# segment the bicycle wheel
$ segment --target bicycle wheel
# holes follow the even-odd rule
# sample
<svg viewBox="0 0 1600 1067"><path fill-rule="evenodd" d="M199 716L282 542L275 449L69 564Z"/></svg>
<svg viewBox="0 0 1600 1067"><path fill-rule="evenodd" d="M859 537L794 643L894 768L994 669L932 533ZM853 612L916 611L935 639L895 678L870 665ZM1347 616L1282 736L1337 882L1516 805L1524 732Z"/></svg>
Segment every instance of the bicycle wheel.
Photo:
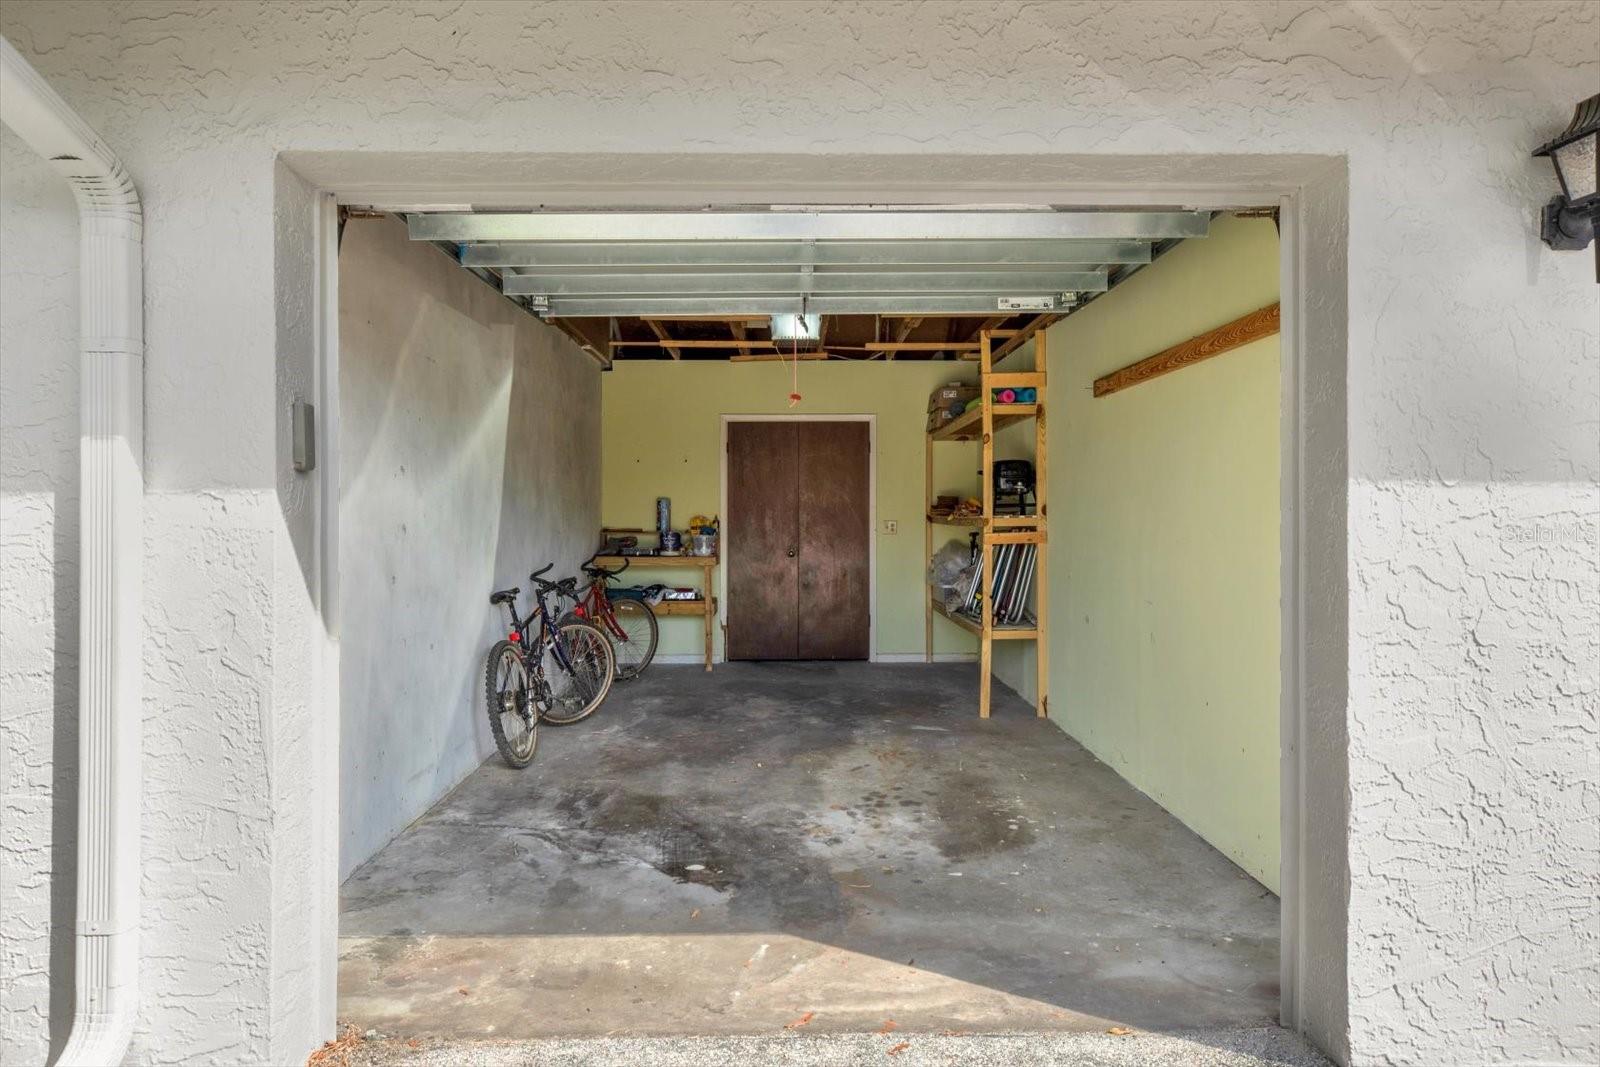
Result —
<svg viewBox="0 0 1600 1067"><path fill-rule="evenodd" d="M652 660L657 648L659 630L657 617L649 605L642 601L630 598L619 598L609 601L615 628L606 620L605 632L613 639L613 648L616 659L616 676L618 680L628 680L637 676Z"/></svg>
<svg viewBox="0 0 1600 1067"><path fill-rule="evenodd" d="M543 718L553 725L566 725L578 722L592 714L609 693L615 671L615 658L610 641L599 629L587 623L567 622L557 626L555 637L565 657L557 657L553 652L547 655L545 675L549 686L550 705Z"/></svg>
<svg viewBox="0 0 1600 1067"><path fill-rule="evenodd" d="M514 768L523 768L531 762L537 745L538 713L530 691L530 678L520 649L510 641L500 641L493 646L486 660L485 679L486 709L493 738L500 754L507 764Z"/></svg>

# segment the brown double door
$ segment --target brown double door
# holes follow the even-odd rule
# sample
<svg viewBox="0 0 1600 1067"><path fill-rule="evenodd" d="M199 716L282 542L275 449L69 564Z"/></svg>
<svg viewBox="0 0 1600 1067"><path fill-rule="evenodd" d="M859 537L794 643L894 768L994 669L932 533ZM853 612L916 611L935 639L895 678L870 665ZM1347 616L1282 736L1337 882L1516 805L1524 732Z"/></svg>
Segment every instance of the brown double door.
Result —
<svg viewBox="0 0 1600 1067"><path fill-rule="evenodd" d="M728 427L728 535L725 551L728 589L726 653L730 660L869 659L869 424L863 421L783 421L731 422Z"/></svg>

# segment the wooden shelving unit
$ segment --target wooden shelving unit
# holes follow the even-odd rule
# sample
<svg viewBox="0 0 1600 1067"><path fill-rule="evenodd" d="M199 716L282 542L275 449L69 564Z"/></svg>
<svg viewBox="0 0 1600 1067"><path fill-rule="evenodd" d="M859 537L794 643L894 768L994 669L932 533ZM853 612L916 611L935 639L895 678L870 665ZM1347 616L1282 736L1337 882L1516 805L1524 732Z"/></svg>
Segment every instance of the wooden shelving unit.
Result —
<svg viewBox="0 0 1600 1067"><path fill-rule="evenodd" d="M978 619L950 610L930 592L925 620L925 658L932 662L934 619L937 614L978 637L980 642L980 717L988 718L991 707L993 642L1007 640L1033 640L1036 644L1037 715L1048 716L1046 434L1045 397L1046 375L1046 333L1042 330L1030 331L1035 347L1034 370L1026 372L998 372L993 365L1028 338L1018 331L987 330L980 333L980 395L974 406L952 421L926 435L925 501L931 505L933 497L933 451L936 441L979 441L982 454L982 515L940 517L928 511L925 526L925 569L931 565L934 527L939 525L980 529L982 546L981 613ZM994 435L997 430L1029 418L1035 422L1036 515L995 515L994 510ZM1031 624L1003 625L994 622L990 592L993 588L996 548L1008 544L1038 545L1034 569L1035 617ZM1040 401L1032 404L999 404L992 401L994 390L1034 388Z"/></svg>
<svg viewBox="0 0 1600 1067"><path fill-rule="evenodd" d="M672 569L701 569L700 598L693 600L664 600L652 608L658 617L675 616L703 616L704 636L704 668L708 673L713 667L713 640L717 603L712 591L714 587L714 572L719 562L719 556L680 555L676 556L601 555L595 558L598 564L609 569L619 567L625 562L632 567Z"/></svg>

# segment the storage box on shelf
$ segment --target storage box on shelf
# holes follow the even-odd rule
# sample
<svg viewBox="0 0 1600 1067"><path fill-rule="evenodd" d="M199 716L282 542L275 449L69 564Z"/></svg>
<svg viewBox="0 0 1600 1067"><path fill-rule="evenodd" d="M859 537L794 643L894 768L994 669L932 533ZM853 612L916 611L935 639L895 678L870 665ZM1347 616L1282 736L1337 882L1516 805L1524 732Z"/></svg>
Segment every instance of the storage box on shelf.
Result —
<svg viewBox="0 0 1600 1067"><path fill-rule="evenodd" d="M977 617L950 609L930 591L925 622L925 656L932 661L934 616L939 615L980 638L980 717L988 718L991 706L993 641L1000 640L1033 640L1036 644L1037 715L1048 716L1046 434L1044 402L1046 379L1046 333L1042 331L983 331L980 336L980 380L962 410L936 420L938 411L949 411L958 394L952 386L950 401L941 405L943 388L931 400L926 440L925 496L928 506L925 528L925 568L932 563L934 526L977 528L981 544L981 603ZM994 496L994 433L999 429L1027 419L1035 420L1035 515L996 514ZM982 513L933 510L933 446L942 441L980 441L982 460ZM996 622L991 592L995 587L996 553L1008 545L1035 545L1031 577L1034 594L1034 619L1009 624ZM998 372L994 366L1030 336L1034 343L1034 370L1023 372ZM1034 399L1029 403L999 402L996 397L1030 396Z"/></svg>

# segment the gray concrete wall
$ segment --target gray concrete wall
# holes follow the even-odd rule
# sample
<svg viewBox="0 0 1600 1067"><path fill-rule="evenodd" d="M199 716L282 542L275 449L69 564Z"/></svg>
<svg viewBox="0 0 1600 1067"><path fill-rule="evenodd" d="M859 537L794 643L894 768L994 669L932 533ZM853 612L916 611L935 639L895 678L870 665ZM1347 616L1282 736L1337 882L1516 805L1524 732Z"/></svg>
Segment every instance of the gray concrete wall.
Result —
<svg viewBox="0 0 1600 1067"><path fill-rule="evenodd" d="M558 574L574 573L597 537L600 499L600 369L562 333L535 320L430 245L412 243L397 219L348 221L340 250L340 517L341 879L494 752L482 705L483 652L505 629L504 615L486 602L490 590L513 585L528 589L528 571L555 560Z"/></svg>
<svg viewBox="0 0 1600 1067"><path fill-rule="evenodd" d="M337 788L299 761L337 710L307 678L325 650L296 549L302 513L280 472L281 389L302 365L276 350L315 285L275 209L305 218L306 197L276 198L280 156L306 176L308 152L372 153L369 188L454 174L460 197L494 204L512 187L604 204L638 202L637 182L657 182L655 197L747 202L751 188L835 187L838 198L982 196L1013 182L1059 197L1163 181L1172 194L1267 175L1277 157L1342 156L1337 209L1308 215L1304 273L1330 281L1310 311L1320 329L1336 319L1350 339L1299 386L1319 414L1300 473L1341 482L1300 518L1313 553L1298 581L1329 595L1305 604L1301 683L1319 702L1302 760L1317 801L1306 810L1307 865L1330 904L1306 919L1308 1006L1319 1041L1361 1063L1580 1061L1600 1053L1596 777L1600 488L1600 319L1591 257L1542 250L1534 211L1555 189L1547 164L1528 155L1600 80L1595 4L860 4L343 5L12 0L0 6L2 31L124 159L146 202L145 812L142 999L134 1061L292 1062L327 1034L328 1010L279 996L320 968L332 893L299 844L337 818ZM75 213L48 170L7 139L0 183L0 612L0 893L0 1058L41 1060L70 999L76 542Z"/></svg>

